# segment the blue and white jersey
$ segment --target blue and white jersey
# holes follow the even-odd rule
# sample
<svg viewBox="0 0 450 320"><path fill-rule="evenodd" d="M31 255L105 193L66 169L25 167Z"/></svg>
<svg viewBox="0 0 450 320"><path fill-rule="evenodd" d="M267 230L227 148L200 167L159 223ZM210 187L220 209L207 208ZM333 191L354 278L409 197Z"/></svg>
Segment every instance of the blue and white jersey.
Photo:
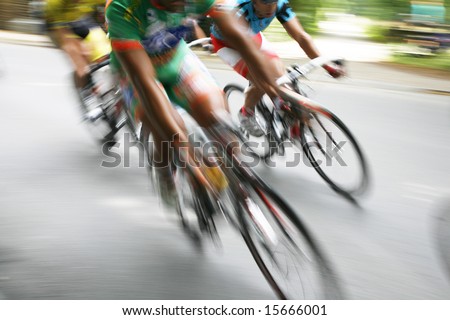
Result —
<svg viewBox="0 0 450 320"><path fill-rule="evenodd" d="M270 24L273 20L276 17L281 24L283 24L296 16L289 3L289 0L278 0L277 9L273 16L269 17L259 18L256 14L251 0L237 0L235 6L237 10L237 17L244 17L248 23L252 32L252 33L256 34L260 32L265 30ZM219 39L223 39L223 38L216 26L213 24L211 28L211 32L215 37Z"/></svg>

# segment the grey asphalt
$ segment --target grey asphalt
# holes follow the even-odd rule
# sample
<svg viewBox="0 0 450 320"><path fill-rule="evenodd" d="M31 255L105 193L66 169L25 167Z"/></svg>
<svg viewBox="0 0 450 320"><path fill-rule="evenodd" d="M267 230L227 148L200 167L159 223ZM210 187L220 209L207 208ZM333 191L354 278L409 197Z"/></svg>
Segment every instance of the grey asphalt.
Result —
<svg viewBox="0 0 450 320"><path fill-rule="evenodd" d="M0 204L0 297L7 299L273 299L274 295L264 281L239 236L225 225L221 225L223 248L217 251L212 245L199 253L186 239L152 194L144 169L138 167L138 150L131 152L131 167L103 168L100 163L106 160L79 120L70 82L70 67L58 50L42 47L0 44L0 53L3 69L0 78L1 113ZM450 126L450 97L443 95L427 94L366 83L335 82L320 73L312 77L313 96L341 117L358 138L369 159L374 180L370 193L360 200L361 208L355 207L330 190L311 169L301 165L294 168L284 167L285 159L276 158L277 168L258 167L258 171L291 203L323 246L340 276L348 299L450 299L448 264L449 251L448 202L450 191L448 167ZM220 85L233 81L243 81L210 61L209 66Z"/></svg>

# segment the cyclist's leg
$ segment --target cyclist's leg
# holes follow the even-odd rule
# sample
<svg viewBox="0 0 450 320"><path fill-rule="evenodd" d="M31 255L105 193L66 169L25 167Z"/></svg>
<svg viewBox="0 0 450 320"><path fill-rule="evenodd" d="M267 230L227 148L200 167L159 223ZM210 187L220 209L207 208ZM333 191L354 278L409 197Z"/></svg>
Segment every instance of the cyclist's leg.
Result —
<svg viewBox="0 0 450 320"><path fill-rule="evenodd" d="M172 59L172 70L165 70L166 76L172 72L177 75L174 83L164 82L167 92L172 101L184 108L189 112L200 126L205 127L210 127L216 124L218 120L216 116L221 113L226 112L226 104L223 92L214 80L206 68L196 55L192 51L187 48L184 42L180 44L179 53ZM201 162L199 169L203 172L206 179L216 189L223 189L226 185L225 178L217 167L203 166Z"/></svg>
<svg viewBox="0 0 450 320"><path fill-rule="evenodd" d="M177 53L169 64L165 65L164 68L157 68L158 77L160 78L169 96L170 100L187 110L202 127L207 127L216 123L214 113L226 111L224 95L222 91L199 58L189 49L183 41L180 45Z"/></svg>
<svg viewBox="0 0 450 320"><path fill-rule="evenodd" d="M164 141L157 130L153 130L152 122L145 112L139 100L138 93L126 75L122 71L118 75L120 79L119 81L125 106L127 108L129 108L130 113L134 118L133 120L137 123L142 122L142 127L141 129L147 137L151 134L152 139L145 140L141 142L147 141L153 145L144 146L146 152L151 149L152 155L147 159L151 161L148 165L152 167L156 177L156 181L152 181L156 183L155 189L158 193L163 203L167 206L172 207L174 204L175 194L176 190L173 182L170 161L170 148L171 146L169 141ZM174 110L174 119L179 119L178 123L181 124L182 122L178 115Z"/></svg>
<svg viewBox="0 0 450 320"><path fill-rule="evenodd" d="M155 154L153 156L154 163L150 164L155 167L159 167L163 168L168 167L169 161L170 146L168 141L164 141L157 130L152 130L151 120L147 115L142 107L136 90L125 74L120 72L118 75L121 89L126 108L130 109L130 114L134 117L134 121L137 123L141 122L144 130L149 134L152 133ZM173 110L172 114L180 126L183 127L183 121L175 110ZM163 92L164 88L162 88Z"/></svg>
<svg viewBox="0 0 450 320"><path fill-rule="evenodd" d="M214 48L220 58L233 68L237 72L251 82L254 82L247 66L245 62L237 51L229 47L223 42L213 37L212 37ZM258 45L259 47L267 57L267 68L270 68L275 80L284 74L284 65L278 56L271 47L269 43L261 33L259 33L254 36L254 40ZM253 111L256 104L261 98L264 93L255 86L251 86L247 92L244 105L246 110Z"/></svg>
<svg viewBox="0 0 450 320"><path fill-rule="evenodd" d="M82 43L82 39L75 35L70 28L66 27L60 27L62 28L53 29L49 31L50 37L56 46L61 49L67 54L71 61L75 72L75 84L77 88L82 88L86 83L86 79L89 62L87 55Z"/></svg>

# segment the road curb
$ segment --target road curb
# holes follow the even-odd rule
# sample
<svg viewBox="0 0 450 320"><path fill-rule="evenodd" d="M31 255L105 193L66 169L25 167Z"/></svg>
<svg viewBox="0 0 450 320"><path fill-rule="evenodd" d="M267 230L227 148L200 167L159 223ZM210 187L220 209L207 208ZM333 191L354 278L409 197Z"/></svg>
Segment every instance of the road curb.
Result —
<svg viewBox="0 0 450 320"><path fill-rule="evenodd" d="M347 79L350 81L341 81L330 78L329 80L316 80L314 81L325 83L358 87L369 87L384 90L388 90L404 92L439 95L443 95L445 96L450 95L450 91L442 89L443 85L441 84L436 88L425 86L421 87L405 84L407 83L398 83L381 80L376 80L368 78L352 77L352 71L365 65L371 67L380 65L378 62L361 62L357 61L355 65L349 66L350 71L350 75ZM198 54L200 59L209 67L213 67L222 70L228 70L232 71L231 67L223 63L218 56L200 52ZM287 66L296 62L302 63L308 61L305 59L294 60L290 58L282 59ZM410 76L411 75L405 72L406 76ZM429 84L428 80L425 84ZM450 87L450 80L449 83L449 89Z"/></svg>
<svg viewBox="0 0 450 320"><path fill-rule="evenodd" d="M438 80L428 77L430 79L423 79L427 86L413 86L405 84L407 79L401 81L393 82L387 82L383 80L373 80L373 78L364 79L358 78L351 78L354 82L348 85L360 85L372 86L381 89L420 93L437 95L450 96L450 90L443 89L444 85L439 82L444 80ZM4 31L0 30L0 42L17 45L22 45L51 48L55 48L50 39L44 35L25 34L16 32ZM394 65L386 65L386 62L378 61L364 62L348 60L349 63L353 63L352 69L359 68L366 66L374 66L379 65L386 68L391 68L392 70L404 72L407 78L410 74L417 77L417 73L423 73L428 71L426 69L422 70L416 67L409 69L404 66L397 67ZM232 70L228 66L224 65L218 56L199 49L194 49L199 58L206 64L211 63L223 70ZM287 65L296 62L306 61L306 59L293 59L290 57L286 57L280 56ZM431 81L439 81L437 86L430 85ZM449 87L450 89L450 80Z"/></svg>
<svg viewBox="0 0 450 320"><path fill-rule="evenodd" d="M54 47L54 46L50 38L44 35L26 34L17 32L7 31L0 30L0 42L12 44L23 45L31 46Z"/></svg>

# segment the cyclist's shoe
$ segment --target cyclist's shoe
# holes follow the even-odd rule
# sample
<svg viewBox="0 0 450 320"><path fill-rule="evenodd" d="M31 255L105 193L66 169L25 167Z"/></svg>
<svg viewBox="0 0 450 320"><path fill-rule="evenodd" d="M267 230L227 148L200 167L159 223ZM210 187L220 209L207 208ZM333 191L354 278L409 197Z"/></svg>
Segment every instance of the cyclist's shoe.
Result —
<svg viewBox="0 0 450 320"><path fill-rule="evenodd" d="M85 119L90 121L93 122L94 122L99 119L103 116L103 111L101 107L94 107L92 110L88 111L85 115Z"/></svg>
<svg viewBox="0 0 450 320"><path fill-rule="evenodd" d="M99 119L103 116L103 111L100 105L100 103L97 97L92 88L93 87L86 87L80 90L81 101L84 107L83 109L85 110L85 114L83 115L84 119L89 121L94 122Z"/></svg>
<svg viewBox="0 0 450 320"><path fill-rule="evenodd" d="M177 197L175 185L173 179L172 173L170 168L166 167L159 168L155 166L154 170L155 170L156 179L155 183L156 185L156 190L158 190L159 196L163 204L168 207L172 207L172 208L176 206L176 199Z"/></svg>
<svg viewBox="0 0 450 320"><path fill-rule="evenodd" d="M264 132L258 124L254 113L250 114L245 108L246 107L242 107L238 115L241 127L251 135L255 137L261 137L264 133Z"/></svg>
<svg viewBox="0 0 450 320"><path fill-rule="evenodd" d="M222 191L228 186L228 182L224 174L218 166L214 166L210 167L205 167L204 169L204 173L208 181L216 191L220 193Z"/></svg>

